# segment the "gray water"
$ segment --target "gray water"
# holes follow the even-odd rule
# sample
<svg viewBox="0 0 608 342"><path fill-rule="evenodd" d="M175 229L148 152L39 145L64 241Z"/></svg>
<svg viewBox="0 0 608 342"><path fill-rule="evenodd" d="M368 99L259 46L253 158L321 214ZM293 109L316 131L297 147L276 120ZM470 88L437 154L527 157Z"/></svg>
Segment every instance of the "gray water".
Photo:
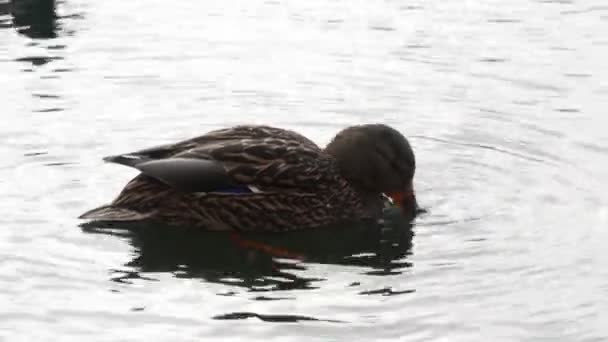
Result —
<svg viewBox="0 0 608 342"><path fill-rule="evenodd" d="M0 130L0 341L131 341L270 340L283 341L608 341L608 196L608 37L608 8L604 0L334 1L143 1L93 0L37 1L20 0L15 8L0 2L0 81L2 124ZM420 203L429 211L412 222L381 230L354 229L250 239L276 248L264 250L223 235L155 230L107 231L82 228L76 217L86 210L111 200L135 172L121 166L102 164L101 157L194 136L213 129L244 123L263 123L297 130L322 145L344 126L378 121L394 126L409 137L419 160L415 184Z"/></svg>

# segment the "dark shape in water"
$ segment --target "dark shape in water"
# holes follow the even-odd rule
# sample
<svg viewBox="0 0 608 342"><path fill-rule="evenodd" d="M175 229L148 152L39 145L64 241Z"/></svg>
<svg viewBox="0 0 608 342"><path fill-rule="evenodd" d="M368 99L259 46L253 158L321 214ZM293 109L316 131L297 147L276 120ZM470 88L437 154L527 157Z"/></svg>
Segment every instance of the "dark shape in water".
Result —
<svg viewBox="0 0 608 342"><path fill-rule="evenodd" d="M56 0L13 0L11 10L13 18L13 24L19 33L24 35L33 39L48 39L57 37L57 17L55 9L56 5Z"/></svg>
<svg viewBox="0 0 608 342"><path fill-rule="evenodd" d="M0 28L7 28L12 26L11 21L9 18L10 12L11 12L10 8L11 6L10 2L4 2L0 1Z"/></svg>
<svg viewBox="0 0 608 342"><path fill-rule="evenodd" d="M28 62L32 64L34 66L39 66L44 65L54 60L58 60L63 58L59 57L56 57L38 56L32 56L28 57L22 57L15 59L15 61L20 62Z"/></svg>
<svg viewBox="0 0 608 342"><path fill-rule="evenodd" d="M252 318L257 318L261 320L266 322L285 323L294 323L302 321L323 321L333 323L346 323L341 321L336 320L318 319L313 317L297 315L270 315L260 314L249 312L235 312L227 314L219 315L214 316L213 319L220 320L240 320Z"/></svg>
<svg viewBox="0 0 608 342"><path fill-rule="evenodd" d="M412 264L402 259L410 254L413 234L410 218L404 217L396 207L385 211L382 223L359 222L348 225L278 234L255 234L212 232L140 223L136 224L92 222L82 225L84 232L114 235L127 238L136 251L134 258L125 265L133 271L125 271L111 280L124 282L134 278L145 279L145 272L172 272L176 277L200 278L210 282L246 287L251 291L266 291L315 288L312 284L325 279L310 278L288 271L306 269L305 263L318 263L371 268L378 275L398 273Z"/></svg>

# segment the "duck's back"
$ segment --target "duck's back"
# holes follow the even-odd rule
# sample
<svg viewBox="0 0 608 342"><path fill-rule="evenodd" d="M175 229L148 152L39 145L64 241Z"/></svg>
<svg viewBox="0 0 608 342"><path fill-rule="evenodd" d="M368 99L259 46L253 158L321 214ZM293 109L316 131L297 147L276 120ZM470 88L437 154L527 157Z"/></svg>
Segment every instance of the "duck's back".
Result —
<svg viewBox="0 0 608 342"><path fill-rule="evenodd" d="M239 126L232 128L214 131L184 143L189 147L174 156L180 158L196 158L212 160L221 163L231 178L240 184L249 185L261 188L272 188L277 190L298 188L303 189L315 188L319 186L318 182L331 182L336 175L335 163L333 159L322 151L314 142L295 132L283 129L265 126Z"/></svg>

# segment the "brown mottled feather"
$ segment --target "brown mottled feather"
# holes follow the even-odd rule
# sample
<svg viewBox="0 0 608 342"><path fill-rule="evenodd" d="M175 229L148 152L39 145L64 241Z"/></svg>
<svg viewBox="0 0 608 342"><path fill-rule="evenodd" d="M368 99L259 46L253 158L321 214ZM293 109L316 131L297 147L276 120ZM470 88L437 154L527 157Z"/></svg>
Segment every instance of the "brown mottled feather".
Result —
<svg viewBox="0 0 608 342"><path fill-rule="evenodd" d="M80 217L101 220L125 220L156 219L173 225L194 226L212 230L234 230L281 231L316 227L337 221L365 217L368 213L361 202L360 195L341 177L334 160L310 140L292 131L264 126L239 126L232 128L213 131L202 136L176 143L138 151L126 155L151 159L176 158L203 158L221 162L231 178L238 183L258 187L263 192L238 194L213 192L199 193L179 191L151 177L141 174L128 183L116 199L109 205L87 212Z"/></svg>

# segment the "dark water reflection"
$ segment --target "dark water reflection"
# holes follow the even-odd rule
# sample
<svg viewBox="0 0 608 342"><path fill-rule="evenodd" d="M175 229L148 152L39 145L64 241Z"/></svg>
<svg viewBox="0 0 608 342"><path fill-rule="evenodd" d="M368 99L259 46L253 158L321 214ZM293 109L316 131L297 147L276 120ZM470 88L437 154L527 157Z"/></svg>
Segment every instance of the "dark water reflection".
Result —
<svg viewBox="0 0 608 342"><path fill-rule="evenodd" d="M285 234L258 234L207 232L154 225L136 224L118 226L114 223L91 222L83 225L83 230L89 233L113 235L126 239L134 248L135 257L126 264L127 272L117 271L111 279L118 282L128 282L132 279L148 279L147 273L168 272L179 278L199 278L209 282L245 287L254 292L317 288L317 283L327 279L311 278L291 271L304 271L309 263L364 267L368 275L396 275L412 265L405 259L411 252L413 234L411 221L394 210L388 210L380 223L353 223L346 225L313 230L298 231ZM393 294L390 289L383 289L385 295Z"/></svg>
<svg viewBox="0 0 608 342"><path fill-rule="evenodd" d="M7 28L11 26L10 11L11 13L11 3L7 1L5 2L0 2L0 28Z"/></svg>
<svg viewBox="0 0 608 342"><path fill-rule="evenodd" d="M13 25L19 33L33 39L45 39L56 38L58 29L56 9L56 0L12 0L10 10L13 17Z"/></svg>

